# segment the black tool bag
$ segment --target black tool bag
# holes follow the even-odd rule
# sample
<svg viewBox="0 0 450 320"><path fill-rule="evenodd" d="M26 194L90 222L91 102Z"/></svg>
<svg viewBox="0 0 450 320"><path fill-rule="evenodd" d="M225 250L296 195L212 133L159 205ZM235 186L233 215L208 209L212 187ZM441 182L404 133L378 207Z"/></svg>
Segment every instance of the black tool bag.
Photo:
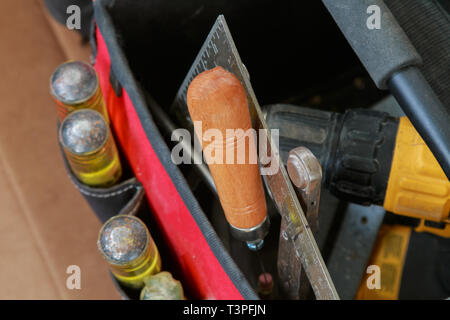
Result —
<svg viewBox="0 0 450 320"><path fill-rule="evenodd" d="M154 104L158 103L167 114L177 91L217 16L224 14L241 57L249 71L253 87L261 105L282 102L303 102L309 96L315 96L314 87L329 88L340 82L353 81L355 75L367 77L361 64L320 1L226 0L129 1L97 0L94 4L94 17L91 38L94 65L99 75L100 85L107 104L113 132L121 153L122 164L126 168L122 182L110 188L90 188L82 184L71 174L75 185L87 200L102 222L119 213L135 214L144 219L161 253L164 269L170 271L182 282L187 298L202 299L256 299L256 275L250 276L257 269L248 255L237 254L230 244L226 222L211 216L213 195L206 188L193 184L186 171L172 163L170 139L161 134L160 125L152 115ZM322 102L342 110L352 105L347 99ZM364 94L364 102L370 104L378 100L381 96L377 93L372 95ZM125 298L137 298L137 294L118 286ZM278 238L278 229L275 222L268 237ZM272 262L271 272L276 272L276 260Z"/></svg>
<svg viewBox="0 0 450 320"><path fill-rule="evenodd" d="M91 39L94 66L98 73L102 91L106 101L112 129L121 153L124 175L120 183L110 188L91 188L79 182L67 167L75 186L83 195L102 222L117 214L135 214L145 220L162 255L163 269L171 271L182 283L188 298L207 299L257 299L255 279L246 278L229 253L229 243L223 243L223 230L228 228L224 218L219 221L222 240L204 210L210 210L204 199L212 196L200 187L195 190L178 167L171 160L170 149L152 115L152 104L158 103L167 113L177 90L219 13L225 15L241 54L251 73L256 91L264 92L266 102L277 101L298 91L298 85L320 80L320 72L306 61L292 64L299 50L306 50L308 46L325 47L319 38L311 35L304 26L313 22L305 8L327 14L320 4L300 5L296 2L259 1L257 6L251 0L235 1L232 6L228 1L128 1L96 0L94 4L94 15ZM333 53L333 57L341 59L339 66L326 58L331 55L324 50L304 52L303 56L322 56L324 62L319 68L337 73L353 60L344 53L352 52L348 48ZM287 69L292 76L299 72L310 77L299 77L297 82L282 81ZM117 285L125 298L137 298L137 293ZM326 31L339 38L339 32L330 24ZM303 43L310 43L306 46L292 36L303 35ZM272 234L276 239L278 230Z"/></svg>

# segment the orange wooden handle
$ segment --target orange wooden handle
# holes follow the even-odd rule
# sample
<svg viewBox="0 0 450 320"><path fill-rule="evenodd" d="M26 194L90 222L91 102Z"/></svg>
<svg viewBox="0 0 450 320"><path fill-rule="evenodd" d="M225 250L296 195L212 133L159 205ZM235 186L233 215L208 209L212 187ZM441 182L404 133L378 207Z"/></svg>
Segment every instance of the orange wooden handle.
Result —
<svg viewBox="0 0 450 320"><path fill-rule="evenodd" d="M232 73L228 72L221 67L216 68L203 72L193 79L188 89L187 96L187 104L192 121L201 121L202 127L195 126L196 135L202 144L204 155L212 174L227 221L236 228L247 229L254 227L262 223L267 214L266 203L258 165L256 161L257 157L255 139L254 135L238 135L236 139L226 129L241 129L245 131L252 128L245 92L240 82ZM208 138L206 134L209 129L216 129L222 134L222 141L215 135ZM234 163L226 163L232 154L234 158ZM240 163L238 152L245 150L245 158L241 154ZM223 148L222 154L216 152L216 147ZM215 152L206 152L207 147ZM217 163L218 159L222 159L222 164ZM216 163L211 163L215 158Z"/></svg>

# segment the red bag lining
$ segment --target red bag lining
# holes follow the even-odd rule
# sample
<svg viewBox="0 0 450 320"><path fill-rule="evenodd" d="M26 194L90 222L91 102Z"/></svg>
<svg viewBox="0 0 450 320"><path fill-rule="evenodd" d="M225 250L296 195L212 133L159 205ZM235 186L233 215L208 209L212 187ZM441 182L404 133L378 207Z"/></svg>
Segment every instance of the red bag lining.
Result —
<svg viewBox="0 0 450 320"><path fill-rule="evenodd" d="M95 67L99 75L100 83L104 95L107 102L112 124L120 146L124 152L137 178L144 186L150 206L154 213L164 237L175 254L184 277L183 284L189 286L192 292L197 292L198 296L191 298L210 299L242 299L242 296L224 270L209 246L197 224L190 213L161 162L158 158L146 134L128 93L124 89L121 97L117 97L109 82L111 62L105 41L97 28L97 54Z"/></svg>

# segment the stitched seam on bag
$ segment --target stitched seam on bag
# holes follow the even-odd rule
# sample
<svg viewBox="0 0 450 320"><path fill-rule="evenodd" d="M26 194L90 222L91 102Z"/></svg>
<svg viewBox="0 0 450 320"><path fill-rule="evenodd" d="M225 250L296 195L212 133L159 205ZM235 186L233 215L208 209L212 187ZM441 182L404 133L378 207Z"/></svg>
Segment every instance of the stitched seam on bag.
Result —
<svg viewBox="0 0 450 320"><path fill-rule="evenodd" d="M116 196L121 194L133 188L135 188L137 189L136 185L131 185L124 188L124 189L109 193L105 194L97 194L86 191L80 188L74 180L69 174L68 176L74 185L79 191L81 193L88 196L98 198L107 198Z"/></svg>

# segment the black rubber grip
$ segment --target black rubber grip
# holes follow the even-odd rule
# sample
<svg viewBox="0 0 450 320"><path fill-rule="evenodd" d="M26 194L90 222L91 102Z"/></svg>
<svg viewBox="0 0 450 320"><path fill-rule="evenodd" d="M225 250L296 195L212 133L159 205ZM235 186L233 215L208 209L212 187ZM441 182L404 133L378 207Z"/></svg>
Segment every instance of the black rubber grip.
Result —
<svg viewBox="0 0 450 320"><path fill-rule="evenodd" d="M383 203L388 183L398 127L398 121L386 113L373 110L356 109L347 111L342 118L338 133L338 140L325 172L325 186L335 195L341 199L365 205L373 204L382 205Z"/></svg>
<svg viewBox="0 0 450 320"><path fill-rule="evenodd" d="M416 129L430 149L448 178L450 178L450 110L449 106L444 106L434 92L418 68L410 67L396 73L388 83L390 90Z"/></svg>
<svg viewBox="0 0 450 320"><path fill-rule="evenodd" d="M395 72L408 66L420 65L422 61L420 56L388 8L382 0L322 0L341 30L372 78L379 89L387 89L387 82ZM375 13L367 9L371 6L377 6L380 11L380 29L370 29L367 25L371 18Z"/></svg>

